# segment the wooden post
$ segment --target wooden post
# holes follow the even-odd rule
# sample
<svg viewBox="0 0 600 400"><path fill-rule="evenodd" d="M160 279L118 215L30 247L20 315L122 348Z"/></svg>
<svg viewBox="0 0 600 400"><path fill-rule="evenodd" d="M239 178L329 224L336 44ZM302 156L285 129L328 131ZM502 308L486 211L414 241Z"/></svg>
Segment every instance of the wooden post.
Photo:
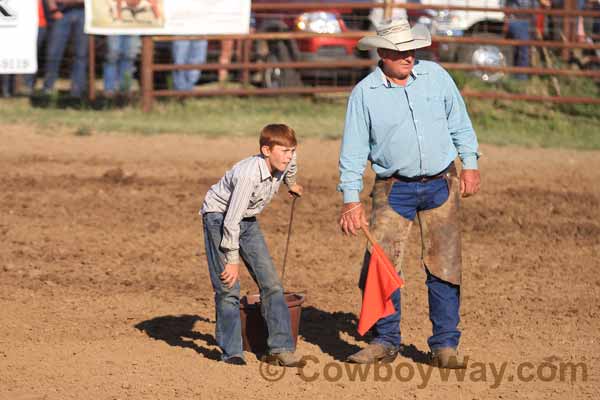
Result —
<svg viewBox="0 0 600 400"><path fill-rule="evenodd" d="M251 47L252 43L251 39L247 39L242 41L243 47L243 63L247 64L250 63L250 59ZM249 67L245 66L243 70L242 77L242 84L245 88L250 84L250 74Z"/></svg>
<svg viewBox="0 0 600 400"><path fill-rule="evenodd" d="M391 19L392 17L393 10L392 6L393 0L384 0L385 5L384 12L384 21L387 21Z"/></svg>
<svg viewBox="0 0 600 400"><path fill-rule="evenodd" d="M563 31L561 36L564 41L572 42L572 29L573 25L571 16L562 16L563 20L562 23L563 27ZM575 0L564 0L564 11L575 10L576 6ZM561 55L564 62L568 62L570 55L570 49L566 48L563 48Z"/></svg>
<svg viewBox="0 0 600 400"><path fill-rule="evenodd" d="M91 33L88 37L88 97L91 102L96 101L96 92L95 81L96 77L95 72L96 63L95 50L95 36Z"/></svg>
<svg viewBox="0 0 600 400"><path fill-rule="evenodd" d="M153 73L153 64L154 42L152 36L142 36L142 62L141 66L142 80L142 108L144 112L148 112L152 109L154 100Z"/></svg>

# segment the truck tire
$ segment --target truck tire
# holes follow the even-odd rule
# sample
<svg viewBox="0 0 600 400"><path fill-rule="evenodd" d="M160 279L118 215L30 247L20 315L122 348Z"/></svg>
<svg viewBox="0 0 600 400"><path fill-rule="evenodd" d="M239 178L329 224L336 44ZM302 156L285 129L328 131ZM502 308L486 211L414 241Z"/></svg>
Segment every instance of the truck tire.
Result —
<svg viewBox="0 0 600 400"><path fill-rule="evenodd" d="M273 88L296 87L302 86L302 81L299 73L297 70L288 68L269 68L264 70L263 82L264 88ZM270 51L266 59L266 63L289 62L293 61L290 49L285 41L277 41L274 45L270 46L269 45Z"/></svg>
<svg viewBox="0 0 600 400"><path fill-rule="evenodd" d="M513 64L513 51L511 46L503 46L484 44L466 44L459 47L457 53L457 62L466 64L505 67ZM472 73L484 81L489 82L496 82L504 78L507 74L503 72L494 72L476 71ZM473 33L471 37L502 39L503 36L487 33Z"/></svg>

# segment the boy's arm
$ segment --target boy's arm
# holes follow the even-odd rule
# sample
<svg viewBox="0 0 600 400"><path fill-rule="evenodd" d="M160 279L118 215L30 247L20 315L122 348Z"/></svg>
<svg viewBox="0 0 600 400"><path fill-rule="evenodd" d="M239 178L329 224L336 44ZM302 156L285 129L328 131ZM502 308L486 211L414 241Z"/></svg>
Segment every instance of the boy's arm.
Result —
<svg viewBox="0 0 600 400"><path fill-rule="evenodd" d="M223 237L221 243L221 247L225 252L226 264L239 264L239 245L240 223L246 210L247 210L254 187L254 179L249 176L238 176L233 179L234 187L226 213L223 228Z"/></svg>

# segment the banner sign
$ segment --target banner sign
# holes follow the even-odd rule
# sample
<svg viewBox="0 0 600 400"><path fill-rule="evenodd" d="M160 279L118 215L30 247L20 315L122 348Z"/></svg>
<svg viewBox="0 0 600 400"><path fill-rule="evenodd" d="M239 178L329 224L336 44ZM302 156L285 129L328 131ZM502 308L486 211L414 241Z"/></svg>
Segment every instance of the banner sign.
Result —
<svg viewBox="0 0 600 400"><path fill-rule="evenodd" d="M115 35L120 34L151 35L190 35L213 34L243 34L249 32L251 0L85 0L86 14L85 32L91 34Z"/></svg>
<svg viewBox="0 0 600 400"><path fill-rule="evenodd" d="M37 0L0 0L0 74L28 74L37 72L37 44L38 22L38 4Z"/></svg>

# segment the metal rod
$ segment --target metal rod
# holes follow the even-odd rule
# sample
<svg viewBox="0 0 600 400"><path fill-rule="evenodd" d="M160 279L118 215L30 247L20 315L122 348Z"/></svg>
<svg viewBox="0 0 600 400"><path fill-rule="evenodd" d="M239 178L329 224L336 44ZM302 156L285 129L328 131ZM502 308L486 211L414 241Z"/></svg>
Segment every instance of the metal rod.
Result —
<svg viewBox="0 0 600 400"><path fill-rule="evenodd" d="M600 104L600 98L584 97L548 96L521 94L516 94L493 92L481 92L463 91L462 95L466 97L470 97L488 99L509 100L532 101L562 103L575 104L573 103L586 104Z"/></svg>
<svg viewBox="0 0 600 400"><path fill-rule="evenodd" d="M167 90L157 90L153 92L153 96L160 97L164 97L177 96L181 97L208 96L233 95L274 95L297 94L303 94L310 95L320 93L349 93L353 86L339 86L337 87L295 87L273 88L239 88L207 90L193 90L189 91Z"/></svg>
<svg viewBox="0 0 600 400"><path fill-rule="evenodd" d="M142 41L142 63L141 67L142 71L142 105L143 111L148 112L152 109L154 98L153 69L153 64L154 42L150 36L143 36Z"/></svg>
<svg viewBox="0 0 600 400"><path fill-rule="evenodd" d="M342 86L338 87L302 87L276 88L264 89L265 88L239 89L201 90L186 91L164 90L153 91L153 96L160 97L178 96L183 97L206 96L235 95L275 95L298 94L339 93L348 93L352 90L353 86ZM521 94L514 94L495 92L484 92L462 91L463 97L469 97L489 99L510 100L535 101L561 103L600 104L600 98L586 97L568 97L544 96Z"/></svg>
<svg viewBox="0 0 600 400"><path fill-rule="evenodd" d="M153 71L192 70L212 70L225 69L230 70L247 69L251 71L263 70L273 68L316 69L355 68L364 68L374 65L374 61L370 60L358 60L354 61L326 62L289 62L267 63L244 63L222 64L182 64L178 65L168 64L154 64ZM532 67L499 67L454 63L440 63L444 68L452 70L497 72L518 73L537 75L556 75L569 76L592 77L600 77L600 71L588 70L577 70L550 68Z"/></svg>
<svg viewBox="0 0 600 400"><path fill-rule="evenodd" d="M296 195L292 195L293 197L290 214L290 221L289 219L287 238L285 248L282 266L282 274L281 279L282 285L284 284L286 267L288 253L290 240L292 232L292 227L295 210L296 201L298 197Z"/></svg>
<svg viewBox="0 0 600 400"><path fill-rule="evenodd" d="M88 97L90 101L94 101L96 99L96 95L95 78L96 80L95 71L96 64L95 41L95 36L91 34L88 37Z"/></svg>
<svg viewBox="0 0 600 400"><path fill-rule="evenodd" d="M247 65L250 64L251 51L252 47L252 41L248 39L241 41L242 52L243 58L243 63ZM241 82L242 80L243 85L249 85L250 81L250 67L245 67L242 71L242 77Z"/></svg>
<svg viewBox="0 0 600 400"><path fill-rule="evenodd" d="M374 33L369 31L354 31L345 33L331 34L312 33L302 32L268 32L239 35L203 35L169 36L153 36L152 38L156 41L195 40L203 39L210 40L233 39L272 40L295 39L305 39L319 37L356 39ZM543 46L551 48L561 48L600 49L600 43L584 43L556 41L530 40L498 39L482 37L462 37L440 36L433 36L431 41L441 43L491 44L499 45L530 46Z"/></svg>
<svg viewBox="0 0 600 400"><path fill-rule="evenodd" d="M295 2L291 3L256 3L251 6L252 11L278 11L301 10L335 10L346 9L351 10L381 8L401 8L409 10L439 10L493 12L499 12L515 14L528 14L545 15L568 16L578 16L595 17L600 16L600 11L576 10L544 9L539 8L519 9L504 7L475 7L445 4L441 5L412 3L395 3L391 4L381 3L359 2L355 3L349 2L330 3L308 2Z"/></svg>

